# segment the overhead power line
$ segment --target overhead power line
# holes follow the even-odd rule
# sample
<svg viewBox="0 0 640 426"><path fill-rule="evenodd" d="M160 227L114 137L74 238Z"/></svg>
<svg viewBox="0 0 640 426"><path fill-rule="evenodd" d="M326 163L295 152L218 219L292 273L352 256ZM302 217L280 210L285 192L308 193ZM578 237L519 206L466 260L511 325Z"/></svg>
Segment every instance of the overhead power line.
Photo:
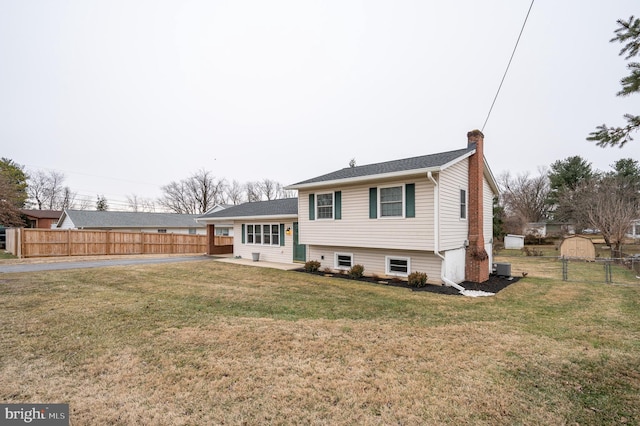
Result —
<svg viewBox="0 0 640 426"><path fill-rule="evenodd" d="M528 19L530 13L535 0L532 0L522 26L513 50L504 73L501 81L494 98L486 118L481 130L483 131L488 121L503 84L516 51Z"/></svg>

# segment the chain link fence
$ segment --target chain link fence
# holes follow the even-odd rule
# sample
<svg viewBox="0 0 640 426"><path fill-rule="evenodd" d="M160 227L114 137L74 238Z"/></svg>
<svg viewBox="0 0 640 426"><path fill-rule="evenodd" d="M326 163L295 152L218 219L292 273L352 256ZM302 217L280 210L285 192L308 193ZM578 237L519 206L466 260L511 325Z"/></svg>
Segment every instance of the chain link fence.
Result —
<svg viewBox="0 0 640 426"><path fill-rule="evenodd" d="M569 282L584 282L614 284L625 284L640 285L640 256L634 256L618 258L599 258L587 260L554 256L515 256L502 254L493 262L511 262L511 276L529 276L554 278Z"/></svg>

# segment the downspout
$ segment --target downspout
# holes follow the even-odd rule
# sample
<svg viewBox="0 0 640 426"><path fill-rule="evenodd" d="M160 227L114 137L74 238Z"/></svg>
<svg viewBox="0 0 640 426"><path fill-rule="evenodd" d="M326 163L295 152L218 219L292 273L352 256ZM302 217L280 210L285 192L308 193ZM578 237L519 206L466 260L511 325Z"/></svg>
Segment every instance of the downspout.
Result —
<svg viewBox="0 0 640 426"><path fill-rule="evenodd" d="M427 172L427 177L433 182L434 186L434 253L442 259L441 276L441 280L448 286L453 287L462 292L466 289L446 277L445 274L446 267L445 266L446 262L445 258L439 251L439 187L437 181L433 177L431 171Z"/></svg>

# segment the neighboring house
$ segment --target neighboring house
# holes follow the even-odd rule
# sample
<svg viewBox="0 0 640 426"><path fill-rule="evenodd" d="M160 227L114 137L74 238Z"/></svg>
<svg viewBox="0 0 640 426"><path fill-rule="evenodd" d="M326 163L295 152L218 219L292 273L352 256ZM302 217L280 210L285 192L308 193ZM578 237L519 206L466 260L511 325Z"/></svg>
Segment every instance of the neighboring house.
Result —
<svg viewBox="0 0 640 426"><path fill-rule="evenodd" d="M101 211L75 210L65 210L57 224L57 229L76 229L107 230L133 232L168 233L183 234L206 234L206 228L194 220L200 215L165 213L129 212Z"/></svg>
<svg viewBox="0 0 640 426"><path fill-rule="evenodd" d="M558 237L566 235L571 235L575 234L575 228L573 225L566 223L533 222L532 222L526 224L523 234L541 238L550 237Z"/></svg>
<svg viewBox="0 0 640 426"><path fill-rule="evenodd" d="M411 158L347 168L290 185L285 189L298 191L299 198L246 204L202 216L197 220L208 225L210 237L217 223L233 222L234 231L243 237L234 239L234 254L246 257L255 252L261 252L261 260L280 262L318 260L322 269L345 270L356 264L364 265L366 274L407 277L413 271L427 272L431 281L452 285L466 280L484 283L489 277L492 247L492 201L498 190L495 180L484 158L483 151L484 135L478 130L468 133L468 145L464 149Z"/></svg>
<svg viewBox="0 0 640 426"><path fill-rule="evenodd" d="M638 219L633 221L626 235L627 237L635 239L640 239L640 219Z"/></svg>
<svg viewBox="0 0 640 426"><path fill-rule="evenodd" d="M26 227L31 228L50 229L55 227L57 223L63 212L59 210L47 210L25 209L21 209L20 212L25 217L26 221Z"/></svg>

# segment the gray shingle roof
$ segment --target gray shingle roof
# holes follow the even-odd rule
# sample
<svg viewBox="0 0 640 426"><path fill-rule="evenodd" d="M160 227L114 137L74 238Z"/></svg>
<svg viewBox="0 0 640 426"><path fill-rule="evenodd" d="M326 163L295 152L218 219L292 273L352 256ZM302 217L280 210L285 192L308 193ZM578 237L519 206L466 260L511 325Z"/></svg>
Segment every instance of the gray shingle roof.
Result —
<svg viewBox="0 0 640 426"><path fill-rule="evenodd" d="M200 215L165 213L125 212L97 211L67 210L64 212L71 220L76 228L191 228L204 226L194 220Z"/></svg>
<svg viewBox="0 0 640 426"><path fill-rule="evenodd" d="M450 162L469 153L475 149L475 143L470 146L463 149L409 158L390 161L366 165L346 168L290 185L292 187L302 185L347 179L360 178L370 176L401 172L405 171L435 168L445 165Z"/></svg>
<svg viewBox="0 0 640 426"><path fill-rule="evenodd" d="M250 202L230 207L220 211L199 216L199 218L224 218L247 217L270 216L274 216L297 215L298 211L298 198L288 198L283 199L255 202Z"/></svg>

